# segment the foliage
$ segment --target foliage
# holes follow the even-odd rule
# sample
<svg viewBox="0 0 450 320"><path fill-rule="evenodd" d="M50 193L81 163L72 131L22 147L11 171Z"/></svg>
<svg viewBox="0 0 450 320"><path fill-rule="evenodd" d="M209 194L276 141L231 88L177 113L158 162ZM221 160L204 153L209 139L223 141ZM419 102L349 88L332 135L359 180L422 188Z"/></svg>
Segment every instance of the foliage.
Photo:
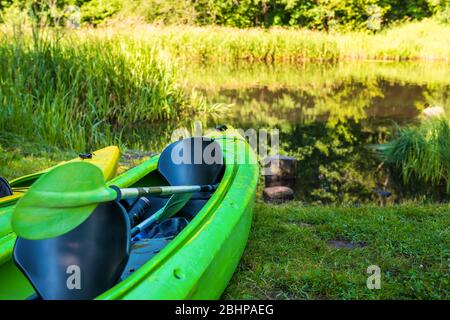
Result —
<svg viewBox="0 0 450 320"><path fill-rule="evenodd" d="M89 1L84 1L80 8L81 16L81 22L90 24L91 25L97 25L104 21L105 19L110 17L117 13L121 9L123 4L121 0L111 0L107 1L101 0L93 0Z"/></svg>
<svg viewBox="0 0 450 320"><path fill-rule="evenodd" d="M69 22L71 26L78 26L82 23L93 25L97 25L118 12L122 7L124 0L2 0L0 3L0 10L6 11L16 9L22 10L28 14L31 19L40 24L45 24L55 26L64 26ZM72 19L77 19L76 23L73 23Z"/></svg>
<svg viewBox="0 0 450 320"><path fill-rule="evenodd" d="M437 20L438 21L444 24L450 24L450 1L443 9L438 11L435 16Z"/></svg>
<svg viewBox="0 0 450 320"><path fill-rule="evenodd" d="M188 24L209 25L213 24L243 28L253 27L292 26L320 30L347 30L360 29L376 31L382 27L398 21L418 20L435 15L442 21L446 21L448 14L448 4L446 0L418 0L414 1L388 0L352 0L348 1L332 0L188 0L24 0L0 0L0 10L15 4L24 7L24 3L31 3L35 7L56 7L62 10L69 6L76 6L80 9L82 22L95 25L118 13L124 17L139 16L150 22L157 22L167 24Z"/></svg>
<svg viewBox="0 0 450 320"><path fill-rule="evenodd" d="M135 16L136 15L142 17L145 21L160 24L164 24L168 25L173 24L195 24L197 20L197 12L191 0L153 0L149 1L135 0L123 3L123 9L119 15L127 19L131 16Z"/></svg>
<svg viewBox="0 0 450 320"><path fill-rule="evenodd" d="M441 195L441 199L446 198L450 195L450 126L449 121L445 116L434 118L426 119L417 127L410 127L400 128L396 139L386 144L377 146L376 149L380 151L386 164L393 167L396 170L400 170L403 181L406 185L419 186L425 192L427 188L436 188Z"/></svg>
<svg viewBox="0 0 450 320"><path fill-rule="evenodd" d="M208 25L213 24L243 28L254 27L287 26L301 27L319 30L354 29L378 30L382 27L397 21L410 20L420 20L446 10L446 0L420 0L407 2L396 0L352 0L348 1L332 0L230 0L185 0L181 1L171 0L166 1L156 0L134 0L132 5L134 14L142 15L150 22L161 21L167 23L193 23L201 25Z"/></svg>

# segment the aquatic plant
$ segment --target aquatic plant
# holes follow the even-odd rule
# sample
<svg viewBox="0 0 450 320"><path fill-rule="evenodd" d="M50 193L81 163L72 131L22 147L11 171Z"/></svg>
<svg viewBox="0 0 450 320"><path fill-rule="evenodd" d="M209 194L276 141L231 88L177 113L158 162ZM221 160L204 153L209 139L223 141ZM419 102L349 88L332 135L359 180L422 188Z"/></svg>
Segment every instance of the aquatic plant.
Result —
<svg viewBox="0 0 450 320"><path fill-rule="evenodd" d="M397 138L385 144L376 146L376 148L381 154L386 164L395 170L399 170L404 184L406 185L417 184L423 189L432 188L436 188L439 193L450 194L450 128L449 119L445 116L423 119L419 126L409 126L402 128L398 128Z"/></svg>

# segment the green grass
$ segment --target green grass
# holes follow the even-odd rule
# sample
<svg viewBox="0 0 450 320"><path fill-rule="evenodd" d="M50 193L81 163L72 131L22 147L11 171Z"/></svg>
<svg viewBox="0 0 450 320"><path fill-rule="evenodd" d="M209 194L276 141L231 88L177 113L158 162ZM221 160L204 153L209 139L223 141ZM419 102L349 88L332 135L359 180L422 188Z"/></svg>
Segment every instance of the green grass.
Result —
<svg viewBox="0 0 450 320"><path fill-rule="evenodd" d="M390 207L365 206L361 207L325 207L305 206L300 203L294 203L278 206L257 203L250 239L242 260L222 298L229 299L449 299L449 258L450 226L449 205L426 205L408 204ZM366 286L367 276L366 270L369 265L378 265L381 269L381 290L369 290ZM337 249L327 244L328 241L337 239L365 245L354 249Z"/></svg>
<svg viewBox="0 0 450 320"><path fill-rule="evenodd" d="M171 59L160 48L143 43L136 39L123 36L108 37L97 34L85 34L81 36L75 34L55 35L51 33L43 33L34 42L28 32L24 34L7 31L0 34L0 105L2 112L0 119L2 131L14 133L60 147L74 149L87 149L121 141L121 134L125 127L131 127L139 124L171 119L182 116L207 112L209 108L198 94L184 91L178 84L178 69Z"/></svg>
<svg viewBox="0 0 450 320"><path fill-rule="evenodd" d="M46 145L31 142L24 138L13 134L0 132L0 176L11 180L18 177L43 170L65 160L69 160L76 157L77 153Z"/></svg>

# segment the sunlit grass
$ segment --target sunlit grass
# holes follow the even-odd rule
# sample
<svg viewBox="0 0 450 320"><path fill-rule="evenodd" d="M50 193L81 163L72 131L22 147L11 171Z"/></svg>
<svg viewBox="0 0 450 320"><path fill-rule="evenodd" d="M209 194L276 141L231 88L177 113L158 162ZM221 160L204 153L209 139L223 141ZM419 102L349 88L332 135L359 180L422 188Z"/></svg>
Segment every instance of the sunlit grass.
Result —
<svg viewBox="0 0 450 320"><path fill-rule="evenodd" d="M298 29L277 28L265 29L252 28L244 29L210 26L204 27L182 26L126 25L119 28L115 26L105 28L101 31L110 36L119 30L148 43L159 44L173 56L189 60L230 62L239 61L290 62L351 60L368 60L372 59L383 60L437 60L450 61L450 26L441 24L431 19L427 19L421 22L409 23L391 28L376 34L370 34L365 32L329 33Z"/></svg>
<svg viewBox="0 0 450 320"><path fill-rule="evenodd" d="M371 35L360 32L348 33L337 36L337 44L342 58L357 59L361 58L366 59L391 60L425 60L429 61L436 60L450 61L450 26L439 23L432 19L426 19L420 22L413 22L395 26L385 30L380 33L375 35Z"/></svg>
<svg viewBox="0 0 450 320"><path fill-rule="evenodd" d="M27 139L10 133L0 132L0 176L10 180L17 178L21 176L41 171L54 165L62 161L71 159L76 157L78 153L64 150L47 145L31 142Z"/></svg>

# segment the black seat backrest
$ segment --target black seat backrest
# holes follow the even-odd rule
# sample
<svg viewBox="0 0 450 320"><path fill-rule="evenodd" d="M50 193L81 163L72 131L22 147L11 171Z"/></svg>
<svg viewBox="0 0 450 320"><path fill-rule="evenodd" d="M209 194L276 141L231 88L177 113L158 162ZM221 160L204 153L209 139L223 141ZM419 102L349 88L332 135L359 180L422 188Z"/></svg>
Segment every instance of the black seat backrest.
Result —
<svg viewBox="0 0 450 320"><path fill-rule="evenodd" d="M170 145L161 153L158 165L158 170L172 186L183 185L193 185L216 184L223 169L223 153L219 144L210 138L200 137L194 137L185 139L175 142Z"/></svg>
<svg viewBox="0 0 450 320"><path fill-rule="evenodd" d="M16 264L27 277L39 295L44 299L78 299L92 299L116 284L125 267L129 257L130 247L130 227L127 215L123 207L118 202L111 202L98 205L89 218L76 228L67 233L57 237L41 240L29 240L18 237L14 249L13 257Z"/></svg>
<svg viewBox="0 0 450 320"><path fill-rule="evenodd" d="M0 178L0 198L12 195L13 193L10 186L8 182L5 178L1 177Z"/></svg>

